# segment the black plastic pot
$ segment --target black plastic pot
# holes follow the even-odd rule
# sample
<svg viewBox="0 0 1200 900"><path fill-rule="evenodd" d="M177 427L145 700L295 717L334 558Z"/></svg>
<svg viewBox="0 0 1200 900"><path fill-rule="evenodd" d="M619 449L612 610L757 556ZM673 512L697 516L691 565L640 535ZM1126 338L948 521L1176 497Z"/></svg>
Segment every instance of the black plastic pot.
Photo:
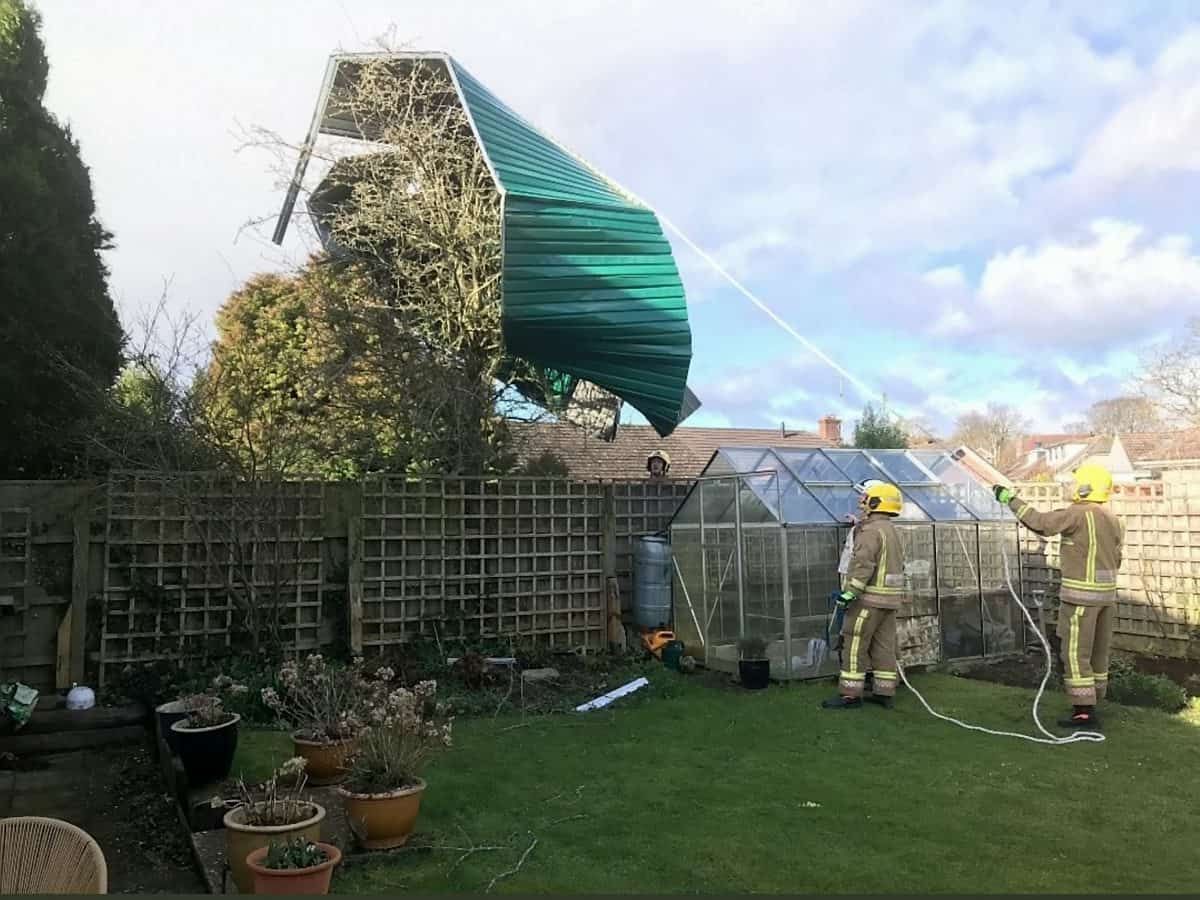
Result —
<svg viewBox="0 0 1200 900"><path fill-rule="evenodd" d="M186 701L177 700L159 705L156 709L160 732L171 753L178 756L178 738L171 725L188 717L188 713Z"/></svg>
<svg viewBox="0 0 1200 900"><path fill-rule="evenodd" d="M231 721L220 725L197 729L185 728L186 720L177 721L171 727L177 741L177 752L192 787L197 787L224 780L230 773L237 746L240 715L235 714Z"/></svg>
<svg viewBox="0 0 1200 900"><path fill-rule="evenodd" d="M770 680L770 661L766 659L760 660L739 660L739 675L742 685L748 690L760 690L768 687Z"/></svg>

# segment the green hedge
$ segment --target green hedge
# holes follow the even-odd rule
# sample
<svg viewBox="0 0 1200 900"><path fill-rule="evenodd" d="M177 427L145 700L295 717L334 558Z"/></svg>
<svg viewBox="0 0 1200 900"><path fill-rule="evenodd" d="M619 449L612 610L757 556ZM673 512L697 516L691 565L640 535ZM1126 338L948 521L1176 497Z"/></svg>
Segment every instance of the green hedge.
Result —
<svg viewBox="0 0 1200 900"><path fill-rule="evenodd" d="M1187 693L1184 688L1165 676L1148 674L1138 671L1131 662L1122 658L1114 658L1110 665L1110 682L1107 695L1109 700L1123 705L1153 708L1175 714L1187 707L1188 701Z"/></svg>

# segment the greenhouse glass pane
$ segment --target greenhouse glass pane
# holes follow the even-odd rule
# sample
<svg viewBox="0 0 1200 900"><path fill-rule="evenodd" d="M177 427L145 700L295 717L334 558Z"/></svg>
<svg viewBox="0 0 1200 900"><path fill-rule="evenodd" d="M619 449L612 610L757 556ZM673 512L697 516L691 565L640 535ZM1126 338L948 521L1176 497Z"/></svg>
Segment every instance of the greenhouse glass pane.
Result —
<svg viewBox="0 0 1200 900"><path fill-rule="evenodd" d="M861 451L831 450L826 452L849 479L855 482L860 482L868 480L883 480L887 477L884 472L872 464Z"/></svg>
<svg viewBox="0 0 1200 900"><path fill-rule="evenodd" d="M912 483L929 483L932 479L930 474L923 470L904 450L875 450L868 453L871 458L884 469L885 473L892 482L897 484Z"/></svg>
<svg viewBox="0 0 1200 900"><path fill-rule="evenodd" d="M991 486L983 483L955 461L947 454L935 451L911 451L912 455L933 471L954 497L980 519L990 521L1011 521L1015 518L1009 509L997 503L991 491Z"/></svg>
<svg viewBox="0 0 1200 900"><path fill-rule="evenodd" d="M945 488L929 486L907 486L902 489L936 521L973 521L974 517L971 512L958 503L954 498Z"/></svg>
<svg viewBox="0 0 1200 900"><path fill-rule="evenodd" d="M982 607L979 583L977 529L971 525L940 525L935 527L936 555L936 581L939 597L943 637L943 654L946 659L982 656L984 651Z"/></svg>
<svg viewBox="0 0 1200 900"><path fill-rule="evenodd" d="M903 504L902 511L898 519L902 521L915 521L926 522L930 521L930 516L922 509L910 499L906 497Z"/></svg>
<svg viewBox="0 0 1200 900"><path fill-rule="evenodd" d="M698 492L702 493L703 520L705 527L722 524L733 524L735 520L734 499L737 479L730 478L701 482L698 487Z"/></svg>
<svg viewBox="0 0 1200 900"><path fill-rule="evenodd" d="M784 522L790 524L802 524L829 523L836 520L812 496L803 486L793 480L782 495L782 517Z"/></svg>
<svg viewBox="0 0 1200 900"><path fill-rule="evenodd" d="M984 628L984 653L989 656L1016 651L1024 644L1025 621L1009 590L1009 580L1015 587L1020 583L1018 533L1014 525L1000 524L980 525L978 533ZM1009 575L1006 579L1006 560Z"/></svg>
<svg viewBox="0 0 1200 900"><path fill-rule="evenodd" d="M749 479L743 481L738 492L738 501L742 509L742 524L759 524L778 521L774 513L764 500L763 494L757 492L765 485L756 487L749 485ZM736 515L736 511L726 515ZM774 489L769 493L774 495ZM760 478L755 481L764 481Z"/></svg>
<svg viewBox="0 0 1200 900"><path fill-rule="evenodd" d="M672 525L698 525L700 512L700 492L698 486L692 489L686 497L672 520Z"/></svg>
<svg viewBox="0 0 1200 900"><path fill-rule="evenodd" d="M848 516L859 515L859 494L852 486L848 485L844 487L830 486L808 485L808 489L835 518L838 522L845 522Z"/></svg>
<svg viewBox="0 0 1200 900"><path fill-rule="evenodd" d="M703 471L702 475L708 477L723 475L731 475L735 473L736 469L732 462L729 460L724 451L718 451Z"/></svg>
<svg viewBox="0 0 1200 900"><path fill-rule="evenodd" d="M747 473L765 469L774 470L778 468L778 463L774 456L768 450L761 448L746 449L730 448L721 450L721 455L727 458L737 473Z"/></svg>
<svg viewBox="0 0 1200 900"><path fill-rule="evenodd" d="M811 451L781 450L777 452L788 467L800 481L808 482L845 483L848 478L819 451Z"/></svg>

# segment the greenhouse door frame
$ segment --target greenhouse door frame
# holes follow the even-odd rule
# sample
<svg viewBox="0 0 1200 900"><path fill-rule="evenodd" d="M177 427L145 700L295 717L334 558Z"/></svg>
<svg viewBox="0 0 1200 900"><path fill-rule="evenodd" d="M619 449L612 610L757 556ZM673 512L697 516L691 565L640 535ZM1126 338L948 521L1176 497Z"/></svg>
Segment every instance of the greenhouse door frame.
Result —
<svg viewBox="0 0 1200 900"><path fill-rule="evenodd" d="M994 659L1023 652L1028 640L1028 626L1023 614L1018 616L1019 629L1017 637L1017 646L1013 649L992 651L989 647L988 624L989 616L984 596L982 546L980 535L982 527L999 527L1011 524L1005 522L977 521L973 523L930 522L934 535L932 544L933 588L935 593L939 634L939 655L942 662ZM937 537L937 528L962 528L965 524L974 524L975 542L974 561L976 589L979 611L981 654L951 657L946 651L946 621L943 604L943 594L940 577L939 543ZM1020 524L1015 522L1010 525L1016 549L1015 557L1016 569L1015 577L1006 571L1005 592L1009 589L1009 578L1013 578L1012 585L1020 597L1023 583L1023 564L1020 548Z"/></svg>

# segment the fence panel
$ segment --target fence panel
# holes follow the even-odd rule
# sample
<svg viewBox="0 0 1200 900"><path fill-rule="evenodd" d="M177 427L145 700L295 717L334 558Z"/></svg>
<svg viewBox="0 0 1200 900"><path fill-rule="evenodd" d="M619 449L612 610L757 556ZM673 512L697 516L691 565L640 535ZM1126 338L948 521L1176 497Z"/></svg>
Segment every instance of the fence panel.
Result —
<svg viewBox="0 0 1200 900"><path fill-rule="evenodd" d="M100 654L101 683L115 666L167 658L187 658L228 651L240 645L252 650L263 629L287 650L317 649L320 645L323 577L322 528L324 515L323 486L317 482L247 483L201 475L170 477L130 473L109 481Z"/></svg>
<svg viewBox="0 0 1200 900"><path fill-rule="evenodd" d="M537 479L418 479L378 476L364 481L361 525L362 593L361 648L380 649L418 636L463 637L521 636L556 646L600 647L605 643L604 538L604 488L601 484Z"/></svg>

